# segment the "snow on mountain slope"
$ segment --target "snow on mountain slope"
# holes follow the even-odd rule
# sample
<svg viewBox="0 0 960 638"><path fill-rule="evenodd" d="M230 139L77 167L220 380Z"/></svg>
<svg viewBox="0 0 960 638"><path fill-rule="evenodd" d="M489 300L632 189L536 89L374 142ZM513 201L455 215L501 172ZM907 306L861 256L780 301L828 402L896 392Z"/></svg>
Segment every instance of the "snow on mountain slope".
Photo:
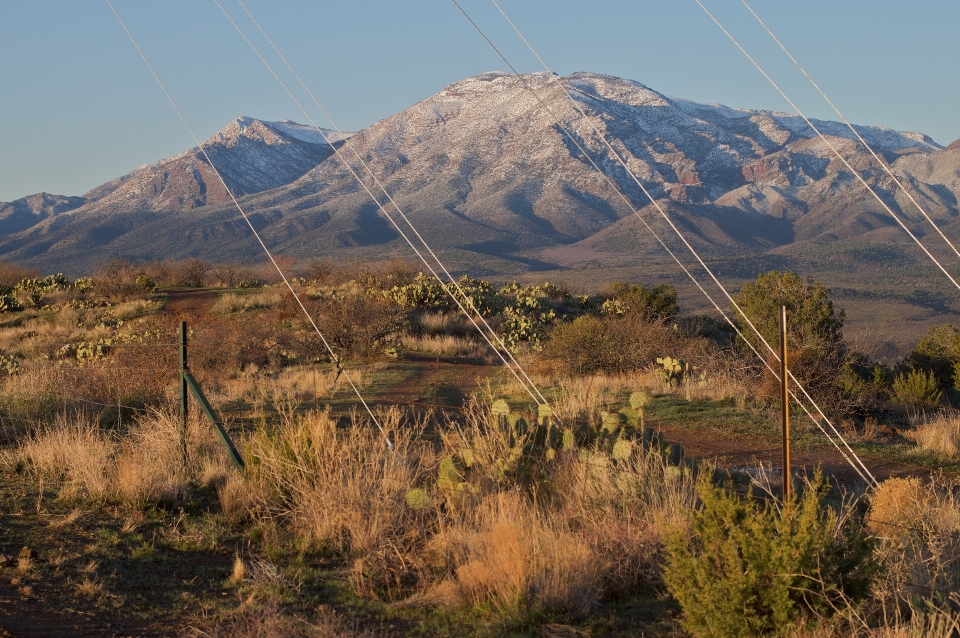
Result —
<svg viewBox="0 0 960 638"><path fill-rule="evenodd" d="M549 74L525 75L552 112L548 112L514 75L494 72L464 79L356 134L329 134L357 172L366 175L357 158L363 159L432 245L469 264L488 259L506 269L534 267L543 250L555 251L590 239L590 251L602 250L603 237L624 237L619 221L630 212L553 120L555 114L606 173L638 207L650 203L596 135L599 130L654 197L667 203L703 250L729 253L762 251L794 241L830 241L883 230L889 221L845 166L799 117L782 113L708 105L667 97L637 82L589 72L560 78L586 116L577 112ZM266 239L279 250L299 256L408 253L397 234L315 129L289 121L272 122L243 117L232 122L205 143L213 163L258 222ZM139 257L204 255L213 258L255 257L255 248L209 165L194 149L135 171L89 192L86 205L0 240L0 254L28 260L67 260L82 242L98 242L115 253ZM956 199L935 183L958 158L918 133L901 133L882 127L857 127L862 136L912 182L938 221L956 217ZM891 182L850 131L838 122L816 122L838 151L880 189L892 206L901 204ZM155 238L166 231L178 241ZM190 216L169 215L190 210Z"/></svg>

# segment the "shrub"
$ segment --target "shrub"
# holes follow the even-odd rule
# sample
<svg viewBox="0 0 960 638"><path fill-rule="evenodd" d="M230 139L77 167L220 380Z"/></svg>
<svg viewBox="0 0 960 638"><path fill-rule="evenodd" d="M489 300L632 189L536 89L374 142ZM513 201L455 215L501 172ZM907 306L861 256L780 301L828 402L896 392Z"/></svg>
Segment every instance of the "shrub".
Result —
<svg viewBox="0 0 960 638"><path fill-rule="evenodd" d="M930 328L918 342L908 360L913 369L929 371L934 375L940 385L950 387L960 381L955 374L954 367L960 363L960 329L951 325L947 324Z"/></svg>
<svg viewBox="0 0 960 638"><path fill-rule="evenodd" d="M584 315L569 323L561 323L552 332L543 352L545 358L555 362L559 368L570 374L587 374L599 371L612 370L616 368L620 346L616 341L606 321L590 315Z"/></svg>
<svg viewBox="0 0 960 638"><path fill-rule="evenodd" d="M601 307L601 314L622 314L630 312L640 313L650 319L670 320L680 313L677 303L677 292L675 288L666 284L659 284L650 288L636 284L629 284L621 282L615 282L609 287L613 297L603 303Z"/></svg>
<svg viewBox="0 0 960 638"><path fill-rule="evenodd" d="M771 347L776 350L779 343L779 317L781 304L787 307L788 341L791 353L790 362L791 372L824 408L845 411L849 402L843 394L842 374L849 357L842 333L844 311L835 311L829 290L813 280L804 281L794 273L772 271L758 277L757 282L746 282L735 297L736 302ZM742 334L762 356L768 356L769 352L741 315ZM778 383L768 369L765 373L767 388L778 387Z"/></svg>
<svg viewBox="0 0 960 638"><path fill-rule="evenodd" d="M39 276L35 270L23 267L11 262L4 261L0 261L0 283L11 288L21 280Z"/></svg>
<svg viewBox="0 0 960 638"><path fill-rule="evenodd" d="M670 592L679 601L684 613L683 626L694 636L754 636L769 633L780 634L794 625L804 609L824 609L828 601L838 594L855 599L865 595L872 574L869 544L851 524L841 523L836 512L822 503L828 486L819 474L801 495L792 499L789 516L775 503L760 503L749 496L741 499L729 486L717 487L704 472L697 486L702 506L694 515L692 535L685 531L670 535L666 546L668 557L664 578Z"/></svg>
<svg viewBox="0 0 960 638"><path fill-rule="evenodd" d="M956 480L936 475L927 481L916 478L890 478L882 482L870 495L870 506L867 516L867 526L877 539L876 557L883 571L874 587L876 598L896 604L905 612L915 608L919 597L946 602L960 587L960 538L958 534L960 515ZM951 635L949 631L938 635Z"/></svg>
<svg viewBox="0 0 960 638"><path fill-rule="evenodd" d="M176 285L197 288L202 287L206 284L209 268L207 264L199 259L191 259L175 265L174 270L174 274Z"/></svg>
<svg viewBox="0 0 960 638"><path fill-rule="evenodd" d="M935 405L939 404L942 394L933 371L918 370L914 369L899 375L893 381L893 393L896 400L901 403L914 406Z"/></svg>
<svg viewBox="0 0 960 638"><path fill-rule="evenodd" d="M845 317L843 310L836 312L830 297L830 290L812 280L804 281L792 272L771 271L766 274L759 275L757 281L744 283L735 299L742 310L770 345L775 348L779 341L779 316L781 304L787 306L789 339L792 347L805 350L810 349L839 348L843 343L842 327ZM756 346L762 345L748 327L742 334Z"/></svg>

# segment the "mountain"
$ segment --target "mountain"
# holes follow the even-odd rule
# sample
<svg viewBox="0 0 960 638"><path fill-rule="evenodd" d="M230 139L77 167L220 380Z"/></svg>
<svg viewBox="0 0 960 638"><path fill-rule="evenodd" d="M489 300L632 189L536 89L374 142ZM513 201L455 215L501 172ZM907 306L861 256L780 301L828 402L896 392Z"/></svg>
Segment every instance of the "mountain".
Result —
<svg viewBox="0 0 960 638"><path fill-rule="evenodd" d="M906 235L811 128L797 115L703 104L665 96L637 82L585 72L558 78L540 72L524 78L674 249L683 249L645 197L596 136L594 127L606 138L697 249L739 278L760 267L797 265L816 253L844 273L847 253L864 244L903 244ZM566 272L575 281L577 272L603 267L606 279L613 267L654 274L665 272L667 257L517 77L496 71L466 79L356 134L329 138L350 164L370 182L360 157L452 269L490 276L521 276L528 272ZM261 250L202 155L195 148L113 180L76 199L39 195L0 206L0 257L50 270L81 272L110 257L173 259L198 256L213 260L261 261ZM315 131L291 121L269 122L240 117L204 143L211 158L272 250L299 258L380 258L414 255L329 146ZM960 238L960 147L941 147L925 135L860 125L856 129L887 162L948 236ZM929 237L932 231L849 129L838 122L813 121L843 157L867 179L920 236ZM930 273L913 247L902 247L919 282ZM556 84L559 78L587 116L576 112Z"/></svg>

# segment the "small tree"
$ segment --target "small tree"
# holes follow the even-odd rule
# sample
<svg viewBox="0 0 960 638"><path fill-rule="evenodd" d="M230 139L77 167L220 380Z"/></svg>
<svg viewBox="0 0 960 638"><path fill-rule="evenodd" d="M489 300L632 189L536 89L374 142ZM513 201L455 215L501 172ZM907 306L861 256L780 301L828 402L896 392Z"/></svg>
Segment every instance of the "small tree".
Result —
<svg viewBox="0 0 960 638"><path fill-rule="evenodd" d="M855 525L823 503L829 486L819 473L800 495L792 498L789 516L776 504L738 496L732 488L712 485L710 473L701 473L697 489L703 507L694 516L692 533L686 529L670 535L666 544L668 562L663 575L668 589L684 610L683 627L694 636L740 636L779 635L794 625L803 610L825 611L831 598L859 599L867 593L873 571L869 543Z"/></svg>
<svg viewBox="0 0 960 638"><path fill-rule="evenodd" d="M953 387L958 380L953 369L960 363L960 329L948 324L931 327L918 342L908 360L913 369L928 371L934 376L938 384L943 387Z"/></svg>
<svg viewBox="0 0 960 638"><path fill-rule="evenodd" d="M735 299L741 309L770 345L776 349L779 338L779 314L781 305L787 306L789 339L792 347L800 349L831 349L843 347L842 329L845 317L844 311L835 312L830 290L814 280L805 281L792 272L772 271L759 275L756 282L746 282ZM756 346L763 346L741 316L740 320L744 336Z"/></svg>
<svg viewBox="0 0 960 638"><path fill-rule="evenodd" d="M601 305L601 314L610 315L621 315L631 313L637 313L648 319L670 320L674 318L679 312L676 288L667 284L659 284L650 288L637 284L629 284L621 282L613 282L609 288L612 297Z"/></svg>
<svg viewBox="0 0 960 638"><path fill-rule="evenodd" d="M846 350L842 330L845 315L843 311L836 311L827 288L812 280L805 281L792 272L771 271L758 277L757 282L745 282L735 299L741 310L772 348L776 351L779 343L779 317L781 304L787 307L788 321L788 337L792 373L819 400L833 406L842 405L842 388L839 380L846 361ZM742 315L739 320L744 337L764 356L768 356L768 351ZM769 376L764 388L774 388L777 384Z"/></svg>

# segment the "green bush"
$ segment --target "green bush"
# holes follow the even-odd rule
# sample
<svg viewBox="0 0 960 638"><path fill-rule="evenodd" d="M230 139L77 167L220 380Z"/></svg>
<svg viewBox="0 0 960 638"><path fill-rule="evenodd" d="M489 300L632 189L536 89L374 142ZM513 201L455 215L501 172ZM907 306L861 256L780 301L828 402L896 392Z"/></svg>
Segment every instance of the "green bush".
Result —
<svg viewBox="0 0 960 638"><path fill-rule="evenodd" d="M772 348L776 349L779 342L779 316L781 304L786 306L788 315L788 330L791 350L830 349L842 348L843 341L842 328L845 317L843 310L836 312L830 297L830 290L812 280L805 281L792 272L771 272L759 275L757 281L744 283L735 299L737 303ZM744 325L743 335L763 353L762 345L749 327Z"/></svg>
<svg viewBox="0 0 960 638"><path fill-rule="evenodd" d="M664 576L669 591L682 607L684 628L694 636L754 636L781 633L795 625L805 610L827 611L841 594L848 599L858 600L867 593L873 570L869 542L853 524L840 524L836 512L822 502L828 488L820 473L792 503L788 517L775 504L737 495L730 486L715 486L707 472L700 476L697 490L703 506L694 515L692 535L689 530L677 531L668 538L666 546L668 560Z"/></svg>
<svg viewBox="0 0 960 638"><path fill-rule="evenodd" d="M918 342L908 360L911 367L918 370L924 370L932 372L941 386L953 387L960 381L954 373L954 369L960 362L960 329L948 324L931 327Z"/></svg>
<svg viewBox="0 0 960 638"><path fill-rule="evenodd" d="M568 323L559 323L552 332L550 339L546 344L543 353L544 358L555 362L559 368L566 372L579 375L614 370L618 367L620 347L605 320L589 315L584 315Z"/></svg>
<svg viewBox="0 0 960 638"><path fill-rule="evenodd" d="M939 405L942 395L935 374L930 370L919 370L915 369L899 375L893 381L893 394L898 402L909 405Z"/></svg>
<svg viewBox="0 0 960 638"><path fill-rule="evenodd" d="M629 284L621 282L615 282L610 285L611 298L603 302L600 309L601 314L608 315L620 315L628 313L638 313L649 319L669 320L674 318L680 312L677 303L677 292L675 288L666 284L659 284L650 288L636 284Z"/></svg>
<svg viewBox="0 0 960 638"><path fill-rule="evenodd" d="M735 299L742 312L753 324L774 351L779 347L779 318L781 304L787 307L788 340L791 372L825 410L847 414L851 397L844 395L843 372L851 354L847 349L842 332L845 312L835 310L829 290L815 281L802 279L794 273L772 271L758 276L756 282L745 282ZM770 363L776 361L741 315L738 319L744 337ZM766 371L763 395L772 396L780 383Z"/></svg>

